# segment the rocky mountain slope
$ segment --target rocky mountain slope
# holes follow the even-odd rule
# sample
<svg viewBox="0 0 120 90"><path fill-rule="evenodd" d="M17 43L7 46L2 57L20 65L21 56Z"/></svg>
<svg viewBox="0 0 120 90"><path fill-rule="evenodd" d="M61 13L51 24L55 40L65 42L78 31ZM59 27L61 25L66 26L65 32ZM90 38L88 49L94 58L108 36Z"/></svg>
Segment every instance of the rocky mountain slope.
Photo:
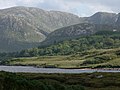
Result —
<svg viewBox="0 0 120 90"><path fill-rule="evenodd" d="M89 17L79 17L73 14L65 12L57 11L47 11L37 8L29 7L25 7L19 6L21 7L14 7L0 10L0 52L10 52L17 51L28 48L34 47L40 45L39 43L45 40L45 39L50 41L48 42L51 42L51 39L55 40L54 39L59 41L59 39L63 38L63 40L66 38L72 38L76 37L80 35L84 35L93 33L94 31L103 29L104 26L104 31L107 27L108 30L108 28L112 30L117 28L114 28L115 25L118 29L119 28L120 22L120 14L109 13L103 12L99 12ZM93 24L98 24L97 27L97 28L95 27L97 26ZM104 24L102 27L99 24ZM56 38L56 36L58 36L61 38ZM80 25L79 24L79 23L84 23ZM87 24L87 23L91 23L92 24ZM54 38L52 38L50 37L54 37Z"/></svg>
<svg viewBox="0 0 120 90"><path fill-rule="evenodd" d="M46 39L42 44L45 45L52 44L62 41L71 39L76 38L83 36L87 36L95 33L99 31L111 31L115 32L116 31L120 31L120 28L117 27L113 25L101 24L92 24L86 23L83 23L79 24L73 25L66 27L64 27L54 31L55 32L50 33Z"/></svg>
<svg viewBox="0 0 120 90"><path fill-rule="evenodd" d="M89 23L98 24L106 24L110 25L111 24L115 24L118 18L118 15L114 13L100 12L99 12L95 13L95 14L91 16L86 19Z"/></svg>
<svg viewBox="0 0 120 90"><path fill-rule="evenodd" d="M120 12L118 15L118 20L117 18L116 24L119 28L120 24Z"/></svg>
<svg viewBox="0 0 120 90"><path fill-rule="evenodd" d="M13 7L11 8L0 10L0 43L1 43L0 47L0 51L15 51L31 47L30 43L34 45L31 46L36 46L36 43L38 43L42 41L46 38L48 34L56 29L66 26L68 26L74 24L81 22L80 21L79 17L75 15L69 13L56 11L46 11L41 9L29 7Z"/></svg>

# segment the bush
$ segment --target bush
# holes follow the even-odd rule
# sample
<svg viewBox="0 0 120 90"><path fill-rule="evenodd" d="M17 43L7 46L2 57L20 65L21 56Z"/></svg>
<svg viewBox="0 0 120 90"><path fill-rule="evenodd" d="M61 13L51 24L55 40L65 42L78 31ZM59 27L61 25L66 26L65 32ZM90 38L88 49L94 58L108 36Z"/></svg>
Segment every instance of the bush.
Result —
<svg viewBox="0 0 120 90"><path fill-rule="evenodd" d="M117 55L112 54L114 55L110 54L106 54L99 56L95 57L96 60L106 60L107 61L117 58Z"/></svg>
<svg viewBox="0 0 120 90"><path fill-rule="evenodd" d="M84 61L82 64L83 65L91 64L95 64L104 63L114 59L117 58L117 55L112 54L114 55L109 54L105 54L103 55L97 56L92 59Z"/></svg>

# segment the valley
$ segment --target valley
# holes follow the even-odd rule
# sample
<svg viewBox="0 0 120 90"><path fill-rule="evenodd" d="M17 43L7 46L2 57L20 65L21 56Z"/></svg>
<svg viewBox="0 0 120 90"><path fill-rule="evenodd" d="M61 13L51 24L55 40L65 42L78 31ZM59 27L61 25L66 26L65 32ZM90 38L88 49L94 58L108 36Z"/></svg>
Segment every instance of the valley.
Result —
<svg viewBox="0 0 120 90"><path fill-rule="evenodd" d="M58 0L1 0L0 3L0 90L120 90L120 18L119 1L105 0Z"/></svg>
<svg viewBox="0 0 120 90"><path fill-rule="evenodd" d="M120 36L119 32L107 31L99 31L93 35L87 36L83 36L76 39L68 40L54 44L55 45L49 45L45 47L39 46L41 47L29 49L23 50L21 52L11 53L1 53L0 55L2 60L1 61L1 65L6 65L25 66L33 66L45 68L85 68L120 68Z"/></svg>
<svg viewBox="0 0 120 90"><path fill-rule="evenodd" d="M5 62L5 65L9 65L22 66L32 66L41 67L45 68L43 67L54 68L120 68L120 56L116 54L119 53L120 49L120 48L115 48L117 49L105 49L95 50L91 50L84 52L74 55L58 56L44 56L34 57L30 57L14 58L10 60L7 62Z"/></svg>
<svg viewBox="0 0 120 90"><path fill-rule="evenodd" d="M106 30L111 31L115 30L116 31L120 31L119 20L120 15L119 14L104 12L98 12L93 15L89 17L80 17L71 13L64 12L58 11L47 11L42 9L31 7L17 6L19 7L14 7L3 9L0 10L0 32L1 30L0 39L0 44L1 42L0 48L0 52L18 52L25 49L37 47L43 45L54 44L54 42L56 42L77 38L80 36L89 35L96 33L97 31Z"/></svg>

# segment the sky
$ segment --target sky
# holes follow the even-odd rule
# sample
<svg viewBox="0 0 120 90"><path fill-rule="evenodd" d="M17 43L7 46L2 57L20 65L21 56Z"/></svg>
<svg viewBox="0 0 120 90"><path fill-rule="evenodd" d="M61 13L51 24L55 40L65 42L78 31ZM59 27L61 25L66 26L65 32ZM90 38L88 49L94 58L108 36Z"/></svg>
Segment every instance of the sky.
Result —
<svg viewBox="0 0 120 90"><path fill-rule="evenodd" d="M68 12L78 15L82 17L90 16L97 12L104 12L119 13L120 11L120 0L0 0L0 9L8 8L16 6L20 6L35 7L47 10L54 10Z"/></svg>

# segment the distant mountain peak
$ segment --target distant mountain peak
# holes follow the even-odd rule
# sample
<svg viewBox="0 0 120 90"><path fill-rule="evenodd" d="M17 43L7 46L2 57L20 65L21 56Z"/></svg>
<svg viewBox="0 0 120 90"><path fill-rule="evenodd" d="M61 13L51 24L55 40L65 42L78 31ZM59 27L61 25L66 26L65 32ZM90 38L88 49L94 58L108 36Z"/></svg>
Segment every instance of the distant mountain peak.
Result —
<svg viewBox="0 0 120 90"><path fill-rule="evenodd" d="M109 24L107 25L111 24L115 24L117 17L118 17L116 13L102 12L98 12L96 13L90 17L88 17L88 22L95 24Z"/></svg>
<svg viewBox="0 0 120 90"><path fill-rule="evenodd" d="M98 14L115 14L117 13L107 12L97 12L93 15Z"/></svg>

